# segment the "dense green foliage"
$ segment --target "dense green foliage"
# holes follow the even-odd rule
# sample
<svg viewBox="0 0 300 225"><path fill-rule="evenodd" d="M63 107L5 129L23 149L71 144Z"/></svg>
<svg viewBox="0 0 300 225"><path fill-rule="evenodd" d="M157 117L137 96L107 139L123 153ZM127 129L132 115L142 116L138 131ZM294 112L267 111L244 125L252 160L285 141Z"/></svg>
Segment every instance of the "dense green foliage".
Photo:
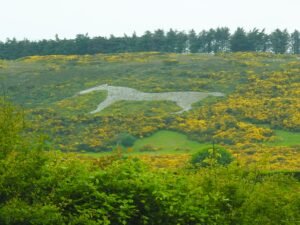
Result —
<svg viewBox="0 0 300 225"><path fill-rule="evenodd" d="M193 155L191 161L192 164L196 167L205 167L219 165L226 166L230 164L233 160L233 158L230 152L229 152L224 148L220 146L215 146L215 145L211 147L207 147L194 154Z"/></svg>
<svg viewBox="0 0 300 225"><path fill-rule="evenodd" d="M0 98L0 159L4 157L10 152L11 152L16 149L19 144L20 144L21 138L20 132L23 130L24 126L23 113L19 110L15 110L15 107L8 102L3 98L4 97Z"/></svg>
<svg viewBox="0 0 300 225"><path fill-rule="evenodd" d="M205 224L209 225L218 224L241 224L246 225L267 224L277 224L296 225L299 220L299 182L287 175L261 175L258 171L247 170L233 166L229 168L217 167L199 170L198 172L180 170L172 171L156 171L150 170L138 161L134 160L116 161L104 169L100 169L74 157L54 152L50 154L38 151L34 151L27 153L13 153L0 161L0 223L4 225L33 224L39 225L48 224L144 224L168 225L179 224Z"/></svg>
<svg viewBox="0 0 300 225"><path fill-rule="evenodd" d="M299 54L300 50L300 40L299 31L296 30L290 34L285 30L281 30L277 29L270 34L266 34L264 30L255 29L245 32L243 28L239 28L231 35L228 27L222 27L214 29L204 30L198 34L193 30L187 33L183 32L179 32L172 29L166 32L160 29L153 32L147 31L143 35L139 37L135 34L131 36L116 37L112 35L108 38L104 37L97 37L91 38L86 34L78 34L75 39L61 39L56 35L55 40L46 40L36 41L9 39L5 43L0 42L0 58L5 59L15 59L27 56L36 55L46 55L61 54L68 55L77 54L82 55L86 54L107 53L159 51L160 52L173 52L180 53L184 52L201 53L206 53L249 51L283 53L289 52L295 54Z"/></svg>

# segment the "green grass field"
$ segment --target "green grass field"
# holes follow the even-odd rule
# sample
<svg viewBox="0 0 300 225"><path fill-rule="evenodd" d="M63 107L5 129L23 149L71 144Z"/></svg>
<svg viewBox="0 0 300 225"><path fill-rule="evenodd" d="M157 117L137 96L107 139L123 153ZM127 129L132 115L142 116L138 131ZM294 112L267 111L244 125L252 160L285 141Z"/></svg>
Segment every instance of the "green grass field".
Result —
<svg viewBox="0 0 300 225"><path fill-rule="evenodd" d="M268 145L273 146L293 146L300 145L300 132L292 132L281 130L274 130L276 135L276 139L274 142L270 143L268 143Z"/></svg>
<svg viewBox="0 0 300 225"><path fill-rule="evenodd" d="M191 154L205 147L210 146L210 143L200 143L196 141L189 140L187 136L183 134L178 132L165 130L161 130L148 137L141 138L135 141L132 152L128 153L126 148L122 148L122 149L126 155L147 154L164 154L189 153ZM280 130L275 130L276 140L267 144L267 145L272 146L291 146L300 145L300 133L297 133ZM84 153L84 154L95 157L98 157L112 154L112 152L101 152L99 153ZM143 151L142 149L148 147L153 150Z"/></svg>
<svg viewBox="0 0 300 225"><path fill-rule="evenodd" d="M128 153L126 148L123 148L123 150L126 155L147 154L170 154L193 153L201 149L210 145L209 143L200 143L195 141L189 140L187 136L181 133L167 130L163 130L157 132L150 136L136 140L132 148L133 150L132 152ZM99 153L84 153L84 154L95 157L98 157L112 154L112 152L101 152ZM147 146L151 146L151 150L145 151L141 150Z"/></svg>
<svg viewBox="0 0 300 225"><path fill-rule="evenodd" d="M159 150L156 151L161 152L167 153L181 152L185 151L186 152L193 152L198 150L208 145L207 143L201 143L194 141L189 140L186 135L177 132L162 130L164 131L159 131L148 137L137 140L134 144L133 148L135 151L139 151L141 149L145 146L150 145Z"/></svg>

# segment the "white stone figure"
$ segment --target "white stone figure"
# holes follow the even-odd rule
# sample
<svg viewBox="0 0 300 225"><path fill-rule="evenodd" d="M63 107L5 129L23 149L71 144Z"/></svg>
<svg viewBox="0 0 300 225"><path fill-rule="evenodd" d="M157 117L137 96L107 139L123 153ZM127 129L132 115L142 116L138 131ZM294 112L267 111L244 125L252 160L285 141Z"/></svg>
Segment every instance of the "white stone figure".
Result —
<svg viewBox="0 0 300 225"><path fill-rule="evenodd" d="M131 101L162 101L162 100L175 102L178 106L182 108L182 110L176 113L181 113L192 109L192 104L193 104L209 96L224 96L224 94L219 92L195 92L191 91L185 92L171 92L155 93L151 93L141 92L135 89L126 87L110 86L106 84L98 86L94 87L79 92L77 95L83 95L91 92L98 91L103 91L103 90L108 92L106 99L98 105L97 109L89 113L93 114L101 111L116 102L124 100Z"/></svg>

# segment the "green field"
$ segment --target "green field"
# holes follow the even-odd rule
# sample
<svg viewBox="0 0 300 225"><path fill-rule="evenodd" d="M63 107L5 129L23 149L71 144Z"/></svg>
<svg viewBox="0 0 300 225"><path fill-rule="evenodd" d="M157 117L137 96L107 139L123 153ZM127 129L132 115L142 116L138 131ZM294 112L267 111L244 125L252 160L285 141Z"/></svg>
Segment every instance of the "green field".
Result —
<svg viewBox="0 0 300 225"><path fill-rule="evenodd" d="M158 149L159 152L163 151L164 152L174 153L187 152L191 152L196 151L208 145L207 143L202 144L198 142L189 140L187 136L183 134L177 132L162 130L164 131L159 131L152 135L148 137L140 139L135 142L133 147L135 151L139 151L144 146L150 145Z"/></svg>
<svg viewBox="0 0 300 225"><path fill-rule="evenodd" d="M292 132L281 130L273 130L275 131L276 139L274 142L270 143L269 144L269 145L274 146L300 146L300 132Z"/></svg>
<svg viewBox="0 0 300 225"><path fill-rule="evenodd" d="M147 154L175 154L188 153L190 154L200 150L205 147L209 146L209 143L198 143L200 142L190 140L187 136L181 133L172 131L165 130L161 130L148 137L141 138L135 141L134 145L132 147L133 151L128 154L127 148L122 148L122 150L126 155ZM99 153L83 153L90 156L98 157L111 154L111 152L103 152ZM142 149L148 146L153 150L149 150L143 151Z"/></svg>
<svg viewBox="0 0 300 225"><path fill-rule="evenodd" d="M126 154L164 154L171 153L169 154L184 153L192 153L211 145L208 143L198 143L200 142L190 140L187 136L183 134L178 132L165 130L161 130L148 137L141 138L135 141L133 148L134 152L128 153L124 147L123 150ZM276 139L275 141L267 143L267 145L272 146L295 146L300 145L300 133L296 132L292 132L281 130L275 130ZM104 152L100 153L85 153L89 155L96 157L111 154L110 152ZM146 146L150 146L154 149L151 151L139 151Z"/></svg>

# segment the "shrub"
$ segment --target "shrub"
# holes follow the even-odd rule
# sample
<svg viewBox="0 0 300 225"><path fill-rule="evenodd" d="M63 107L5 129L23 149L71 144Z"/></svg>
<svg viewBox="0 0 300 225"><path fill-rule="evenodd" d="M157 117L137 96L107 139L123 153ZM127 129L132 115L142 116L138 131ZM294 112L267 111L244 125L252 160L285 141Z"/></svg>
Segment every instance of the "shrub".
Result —
<svg viewBox="0 0 300 225"><path fill-rule="evenodd" d="M161 150L161 148L156 147L150 144L147 144L143 146L138 150L141 152L155 152Z"/></svg>
<svg viewBox="0 0 300 225"><path fill-rule="evenodd" d="M204 224L210 225L217 224L242 224L246 225L263 224L272 224L296 225L299 220L299 213L300 200L298 192L300 182L286 175L260 174L256 171L246 170L233 164L227 167L209 167L193 172L182 170L151 170L138 159L117 160L101 169L73 155L56 152L30 152L26 154L20 152L20 154L11 154L4 160L0 160L0 224L6 225L29 224L47 225L52 224L112 224L116 225L131 224L156 224L160 225L187 224L191 225Z"/></svg>
<svg viewBox="0 0 300 225"><path fill-rule="evenodd" d="M229 164L233 161L233 158L230 152L229 152L224 148L220 146L214 146L212 147L208 147L201 150L193 155L191 161L192 164L197 167L205 167L215 165L221 165L225 166Z"/></svg>
<svg viewBox="0 0 300 225"><path fill-rule="evenodd" d="M116 143L121 145L125 147L129 147L133 146L133 145L136 140L136 138L132 135L128 133L122 133L118 135L116 139Z"/></svg>
<svg viewBox="0 0 300 225"><path fill-rule="evenodd" d="M12 105L3 98L0 98L0 158L5 156L10 152L16 149L21 140L20 134L23 129L24 125L24 121L23 119L24 115L20 109Z"/></svg>

